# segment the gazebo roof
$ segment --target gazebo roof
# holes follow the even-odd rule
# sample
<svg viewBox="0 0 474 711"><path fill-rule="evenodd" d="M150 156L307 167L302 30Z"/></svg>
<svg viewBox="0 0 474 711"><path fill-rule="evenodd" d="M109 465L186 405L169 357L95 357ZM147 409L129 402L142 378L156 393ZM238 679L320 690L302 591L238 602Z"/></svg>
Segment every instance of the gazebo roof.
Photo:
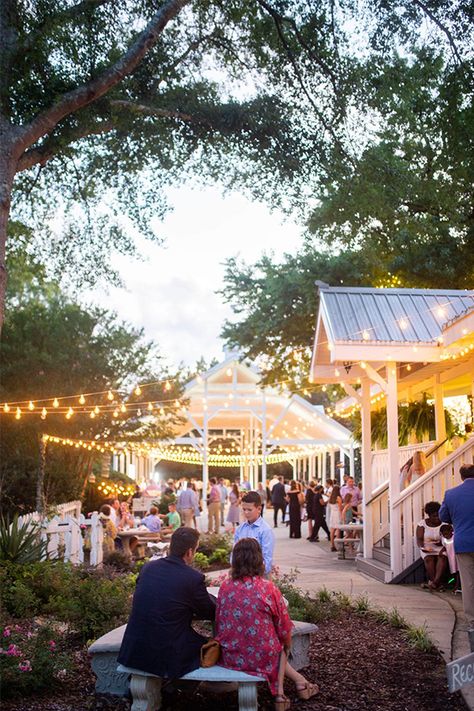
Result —
<svg viewBox="0 0 474 711"><path fill-rule="evenodd" d="M319 283L320 303L311 370L313 381L338 381L333 368L337 364L345 364L346 370L361 361L380 363L392 360L402 362L437 362L445 356L445 344L449 345L461 335L465 336L470 329L463 328L459 335L455 324L474 316L474 291L421 289L387 289L352 287L333 287ZM352 377L356 374L357 368L353 368Z"/></svg>
<svg viewBox="0 0 474 711"><path fill-rule="evenodd" d="M187 408L187 422L180 428L176 442L180 442L188 433L203 427L206 418L209 429L230 431L245 428L252 417L258 422L265 416L268 445L290 451L309 449L321 449L350 446L352 432L324 413L323 407L315 405L296 394L291 395L281 392L274 387L261 385L261 374L257 366L240 361L236 352L230 354L220 363L188 383L183 396L190 402Z"/></svg>

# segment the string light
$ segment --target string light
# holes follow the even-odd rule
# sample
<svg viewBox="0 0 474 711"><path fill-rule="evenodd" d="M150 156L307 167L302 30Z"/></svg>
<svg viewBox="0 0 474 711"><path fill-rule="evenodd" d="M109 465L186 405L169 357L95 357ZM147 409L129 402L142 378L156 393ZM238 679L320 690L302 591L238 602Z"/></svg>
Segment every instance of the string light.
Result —
<svg viewBox="0 0 474 711"><path fill-rule="evenodd" d="M53 402L53 406L54 408L58 408L59 407L59 403L58 398L54 398Z"/></svg>
<svg viewBox="0 0 474 711"><path fill-rule="evenodd" d="M17 407L15 415L15 419L19 420L21 418L22 412L20 408L18 407Z"/></svg>
<svg viewBox="0 0 474 711"><path fill-rule="evenodd" d="M79 403L82 405L84 405L86 401L85 397L82 393L79 398Z"/></svg>
<svg viewBox="0 0 474 711"><path fill-rule="evenodd" d="M41 419L45 419L47 415L47 409L44 407L43 406L41 413Z"/></svg>
<svg viewBox="0 0 474 711"><path fill-rule="evenodd" d="M32 411L36 408L35 407L32 401L30 400L28 404L28 408L31 412Z"/></svg>
<svg viewBox="0 0 474 711"><path fill-rule="evenodd" d="M137 385L134 391L134 394L137 396L141 395L142 391L139 385Z"/></svg>
<svg viewBox="0 0 474 711"><path fill-rule="evenodd" d="M10 406L7 404L9 403L5 403L3 407L3 411L6 413L10 412Z"/></svg>
<svg viewBox="0 0 474 711"><path fill-rule="evenodd" d="M109 390L107 395L107 399L110 401L112 401L114 400L114 396L111 390Z"/></svg>

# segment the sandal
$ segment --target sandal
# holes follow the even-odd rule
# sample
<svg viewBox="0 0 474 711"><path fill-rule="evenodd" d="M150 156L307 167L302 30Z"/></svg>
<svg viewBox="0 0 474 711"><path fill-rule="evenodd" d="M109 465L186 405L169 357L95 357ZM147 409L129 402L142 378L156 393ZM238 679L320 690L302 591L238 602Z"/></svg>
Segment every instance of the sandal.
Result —
<svg viewBox="0 0 474 711"><path fill-rule="evenodd" d="M288 711L290 708L290 700L287 696L283 695L278 695L274 697L274 707L275 711Z"/></svg>
<svg viewBox="0 0 474 711"><path fill-rule="evenodd" d="M320 690L318 685L308 682L304 685L296 685L297 694L300 699L307 700L318 694Z"/></svg>

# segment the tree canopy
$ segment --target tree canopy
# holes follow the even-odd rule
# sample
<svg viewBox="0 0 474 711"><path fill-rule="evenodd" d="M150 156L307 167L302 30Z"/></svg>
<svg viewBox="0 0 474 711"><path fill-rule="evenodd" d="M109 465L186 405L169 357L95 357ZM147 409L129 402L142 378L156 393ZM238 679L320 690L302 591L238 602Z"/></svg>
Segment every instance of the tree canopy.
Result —
<svg viewBox="0 0 474 711"><path fill-rule="evenodd" d="M1 497L6 508L16 505L33 508L40 453L39 443L42 433L80 440L140 441L147 439L152 442L172 435L174 424L181 422L178 410L167 405L163 415L156 407L151 418L146 409L140 417L132 403L147 400L157 402L179 397L181 393L181 375L169 373L162 365L155 344L145 341L141 332L119 322L115 314L99 309L84 308L63 295L56 284L46 281L36 264L11 263L7 313L0 348L0 366L2 373L0 399L4 402L29 399L33 401L49 398L46 419L41 419L38 405L33 413L23 404L21 420L15 418L15 408L1 413L0 470ZM50 447L47 452L45 486L48 502L56 503L77 497L82 491L93 462L98 456L88 450ZM96 403L101 411L93 418L82 412L76 399L67 401L67 405L73 405L74 415L68 419L51 406L52 398L103 391L112 388L116 403L124 401L131 412L114 416L112 412L103 412L104 397L87 397L89 411ZM139 396L134 393L135 386L139 383L155 383ZM172 386L165 394L163 385L167 377Z"/></svg>
<svg viewBox="0 0 474 711"><path fill-rule="evenodd" d="M111 275L110 258L111 251L134 252L131 224L147 236L159 239L149 224L152 216L161 216L166 208L163 187L182 179L218 180L225 186L239 186L275 205L307 215L310 208L326 197L322 213L314 212L312 226L324 224L330 232L334 223L331 206L337 211L337 198L358 175L359 160L369 148L366 135L386 126L382 96L390 94L387 73L392 54L397 51L409 67L416 64L420 46L443 58L443 69L464 85L472 80L468 51L472 30L472 5L462 0L397 0L393 2L367 0L354 6L352 0L248 0L171 0L158 4L149 0L121 3L120 10L109 0L33 0L4 0L0 9L0 263L13 194L13 217L28 229L28 248L44 255L48 267L86 283ZM10 229L12 242L18 230Z"/></svg>

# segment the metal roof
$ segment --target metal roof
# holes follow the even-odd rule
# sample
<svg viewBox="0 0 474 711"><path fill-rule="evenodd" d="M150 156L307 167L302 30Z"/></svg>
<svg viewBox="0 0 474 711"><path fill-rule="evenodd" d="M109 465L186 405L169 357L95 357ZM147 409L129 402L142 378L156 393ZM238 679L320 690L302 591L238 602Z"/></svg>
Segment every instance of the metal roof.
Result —
<svg viewBox="0 0 474 711"><path fill-rule="evenodd" d="M335 342L344 343L362 342L405 343L436 343L441 337L444 327L474 308L474 291L423 289L367 288L355 287L332 287L319 284L322 309L326 317L325 322L329 332L328 336Z"/></svg>

